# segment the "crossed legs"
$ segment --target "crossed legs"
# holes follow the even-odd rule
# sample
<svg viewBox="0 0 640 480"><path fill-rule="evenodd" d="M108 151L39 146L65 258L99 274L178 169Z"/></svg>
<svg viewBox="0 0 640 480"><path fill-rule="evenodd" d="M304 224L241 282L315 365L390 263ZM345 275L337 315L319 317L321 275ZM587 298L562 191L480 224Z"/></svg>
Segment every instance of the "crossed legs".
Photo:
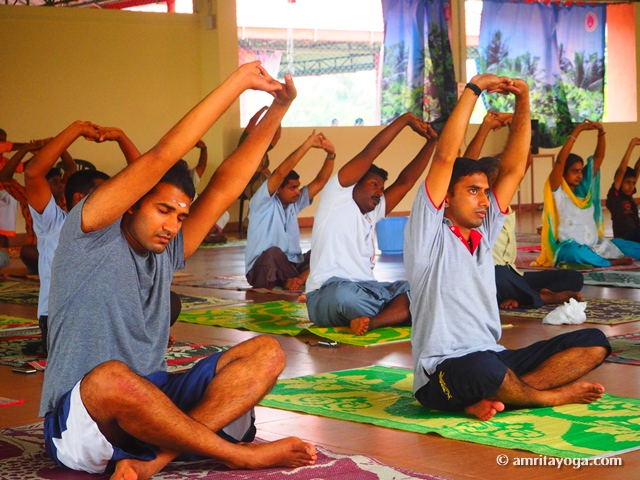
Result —
<svg viewBox="0 0 640 480"><path fill-rule="evenodd" d="M592 347L574 347L556 354L551 357L534 370L519 377L512 370L508 368L503 382L495 395L465 408L465 412L472 414L483 420L491 419L497 412L504 410L506 404L520 407L527 406L555 406L573 403L590 403L602 397L605 390L601 384L578 380L601 363L608 354L607 348L600 346Z"/></svg>
<svg viewBox="0 0 640 480"><path fill-rule="evenodd" d="M604 390L602 385L579 380L587 373L601 364L610 352L610 346L603 333L596 329L583 329L564 334L517 350L490 351L478 351L463 356L448 359L440 363L429 377L429 382L416 392L416 397L425 407L448 411L465 411L483 420L488 420L507 405L515 407L534 406L554 406L572 403L590 403L603 396Z"/></svg>
<svg viewBox="0 0 640 480"><path fill-rule="evenodd" d="M131 437L160 447L156 459L148 462L131 459L120 460L111 479L137 480L149 478L182 452L215 458L232 468L263 468L275 466L300 466L314 464L316 457L313 445L293 437L266 444L231 443L224 440L215 433L251 409L273 386L285 363L284 353L275 340L269 337L257 337L241 344L222 354L216 367L215 375L198 404L187 413L182 412L154 384L132 372L121 362L107 362L95 368L83 380L80 387L82 400L87 410L107 439L116 446L127 444Z"/></svg>

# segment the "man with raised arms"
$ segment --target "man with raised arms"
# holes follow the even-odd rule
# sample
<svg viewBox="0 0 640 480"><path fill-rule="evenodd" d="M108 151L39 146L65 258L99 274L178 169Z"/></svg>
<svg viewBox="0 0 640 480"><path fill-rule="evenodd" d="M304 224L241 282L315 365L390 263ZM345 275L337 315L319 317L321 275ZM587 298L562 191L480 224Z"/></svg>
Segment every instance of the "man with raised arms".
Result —
<svg viewBox="0 0 640 480"><path fill-rule="evenodd" d="M266 287L281 286L288 290L298 290L304 285L309 274L309 262L310 252L302 253L298 220L299 212L310 205L314 198L323 188L331 175L336 156L334 146L325 135L314 131L308 138L276 168L267 181L262 184L255 193L250 202L246 252L245 259L247 281L254 287ZM326 156L316 177L306 186L300 188L300 177L294 169L300 161L312 148L325 150Z"/></svg>
<svg viewBox="0 0 640 480"><path fill-rule="evenodd" d="M181 268L225 209L238 197L251 176L297 92L288 74L284 85L272 79L257 61L242 66L180 120L153 148L102 185L73 208L64 224L53 264L49 317L49 352L40 412L45 418L45 445L51 458L73 469L101 473L113 471L112 480L148 479L181 454L212 457L233 468L264 468L278 465L298 467L315 463L315 447L294 437L263 444L250 443L255 435L253 407L272 387L285 364L284 352L271 337L256 337L219 354L208 357L183 374L167 374L164 357L169 333L169 289L174 270ZM177 162L193 146L244 90L257 89L272 92L275 98L264 119L243 144L222 163L199 198L190 206L195 191L185 162Z"/></svg>
<svg viewBox="0 0 640 480"><path fill-rule="evenodd" d="M414 361L414 394L423 406L444 411L464 411L483 420L489 420L506 406L553 406L571 403L589 403L603 396L603 385L579 379L602 363L610 351L609 342L599 329L586 329L575 331L516 350L507 350L499 344L501 328L497 302L492 247L501 229L510 202L525 172L531 133L528 85L522 80L484 74L474 76L463 92L443 131L424 185L419 189L405 232L404 259L412 295L411 312L413 321L412 342ZM501 159L499 173L491 190L484 161L456 157L476 100L483 90L516 96L516 104L508 141Z"/></svg>
<svg viewBox="0 0 640 480"><path fill-rule="evenodd" d="M409 324L411 319L409 310L408 285L406 281L377 282L373 273L375 254L375 225L393 210L414 185L427 166L437 143L437 133L430 125L412 114L404 114L395 120L373 138L365 148L345 165L327 183L317 209L312 235L310 274L306 286L308 311L310 320L320 326L349 326L353 332L359 335L380 327ZM393 184L386 188L387 172L373 163L406 126L426 140L417 155L407 164Z"/></svg>

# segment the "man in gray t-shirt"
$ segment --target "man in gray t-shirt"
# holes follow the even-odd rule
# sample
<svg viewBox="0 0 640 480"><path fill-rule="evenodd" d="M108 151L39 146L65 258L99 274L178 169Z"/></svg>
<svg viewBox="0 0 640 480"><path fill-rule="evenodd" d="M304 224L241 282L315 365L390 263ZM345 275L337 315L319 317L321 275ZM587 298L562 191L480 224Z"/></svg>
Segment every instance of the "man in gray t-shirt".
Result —
<svg viewBox="0 0 640 480"><path fill-rule="evenodd" d="M603 362L610 350L606 337L598 329L586 329L570 333L517 350L507 350L498 343L501 331L496 295L492 247L501 229L506 213L500 206L508 206L524 174L531 135L528 90L527 82L486 74L475 76L465 89L442 133L425 185L419 190L405 232L404 259L411 291L412 345L414 360L414 394L425 407L448 411L465 411L486 421L509 405L556 405L592 402L603 395L603 385L576 380ZM485 161L456 157L476 100L483 90L515 95L516 105L508 141L500 165L500 172L490 192Z"/></svg>
<svg viewBox="0 0 640 480"><path fill-rule="evenodd" d="M165 371L164 355L169 335L169 290L172 276L195 251L216 220L241 193L258 164L296 93L291 77L287 74L284 85L272 79L257 61L243 65L172 128L155 147L100 186L73 209L63 227L52 270L48 343L49 355L40 412L45 418L45 443L48 454L59 464L93 473L115 472L113 478L149 478L182 453L215 458L232 467L261 468L277 465L301 466L312 464L316 458L314 446L293 437L266 444L250 444L255 435L252 408L270 390L284 366L284 353L274 339L260 336L200 361L189 372L171 375ZM178 160L190 149L245 89L257 89L272 92L275 98L265 117L246 140L218 169L198 199L191 204L195 191L186 163ZM101 141L97 133L87 136Z"/></svg>

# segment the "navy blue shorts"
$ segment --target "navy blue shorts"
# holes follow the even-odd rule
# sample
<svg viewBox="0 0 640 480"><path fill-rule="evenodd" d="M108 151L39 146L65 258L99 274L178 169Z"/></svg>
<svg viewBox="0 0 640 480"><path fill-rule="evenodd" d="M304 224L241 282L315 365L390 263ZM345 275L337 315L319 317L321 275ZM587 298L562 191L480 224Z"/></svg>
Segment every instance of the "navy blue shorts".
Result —
<svg viewBox="0 0 640 480"><path fill-rule="evenodd" d="M157 447L140 441L134 441L125 449L110 444L87 413L79 394L80 380L72 389L61 397L54 410L46 415L44 423L45 446L48 454L56 463L77 470L99 473L112 471L117 461L128 458L150 461L156 457ZM145 378L158 387L181 410L186 413L193 409L201 399L214 376L217 363L223 351L203 359L196 363L193 368L183 373L156 372ZM242 417L216 434L230 442L249 442L253 440L256 432L252 410ZM180 456L181 461L186 456Z"/></svg>
<svg viewBox="0 0 640 480"><path fill-rule="evenodd" d="M607 348L607 356L612 350L606 337L600 330L591 328L566 333L547 340L540 341L524 348L513 350L474 352L461 357L447 359L439 364L433 374L429 375L429 382L417 391L415 395L418 401L427 408L445 411L459 411L484 399L493 397L501 386L509 368L518 376L520 376L532 371L553 355L573 347L584 347L601 346Z"/></svg>

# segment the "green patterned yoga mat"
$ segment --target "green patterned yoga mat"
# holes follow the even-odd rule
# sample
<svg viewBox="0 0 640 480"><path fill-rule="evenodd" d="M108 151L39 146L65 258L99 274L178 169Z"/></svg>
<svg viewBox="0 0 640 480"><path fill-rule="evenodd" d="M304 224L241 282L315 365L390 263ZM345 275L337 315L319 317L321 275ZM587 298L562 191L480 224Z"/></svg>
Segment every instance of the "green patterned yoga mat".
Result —
<svg viewBox="0 0 640 480"><path fill-rule="evenodd" d="M215 310L182 313L177 320L192 323L231 328L244 329L257 332L295 336L306 330L318 336L351 345L366 346L385 343L409 340L411 332L410 327L386 327L374 330L358 337L346 327L323 328L316 326L309 321L306 304L283 301L265 303L223 308Z"/></svg>
<svg viewBox="0 0 640 480"><path fill-rule="evenodd" d="M179 295L181 302L181 310L184 311L196 310L208 307L216 307L226 305L237 304L243 302L236 299L228 299L209 296L197 296L184 294L180 293Z"/></svg>
<svg viewBox="0 0 640 480"><path fill-rule="evenodd" d="M617 363L622 363L636 365L640 365L640 332L631 333L608 337L612 350L611 354L606 359L606 361Z"/></svg>
<svg viewBox="0 0 640 480"><path fill-rule="evenodd" d="M640 321L640 302L628 300L615 300L607 299L585 298L584 301L587 302L586 317L586 323L601 324L611 325L616 324ZM500 313L504 315L542 319L549 313L559 306L557 305L546 305L537 309L501 309Z"/></svg>
<svg viewBox="0 0 640 480"><path fill-rule="evenodd" d="M592 271L583 273L585 285L597 285L617 287L640 288L640 271L621 271L601 270L599 271Z"/></svg>
<svg viewBox="0 0 640 480"><path fill-rule="evenodd" d="M577 404L554 407L525 409L499 413L490 421L480 421L463 413L457 414L444 413L426 409L417 402L412 393L413 374L410 370L378 366L281 380L259 404L265 406L420 433L436 433L445 437L504 448L525 450L545 455L569 458L587 458L640 448L640 399L607 396L589 405Z"/></svg>

